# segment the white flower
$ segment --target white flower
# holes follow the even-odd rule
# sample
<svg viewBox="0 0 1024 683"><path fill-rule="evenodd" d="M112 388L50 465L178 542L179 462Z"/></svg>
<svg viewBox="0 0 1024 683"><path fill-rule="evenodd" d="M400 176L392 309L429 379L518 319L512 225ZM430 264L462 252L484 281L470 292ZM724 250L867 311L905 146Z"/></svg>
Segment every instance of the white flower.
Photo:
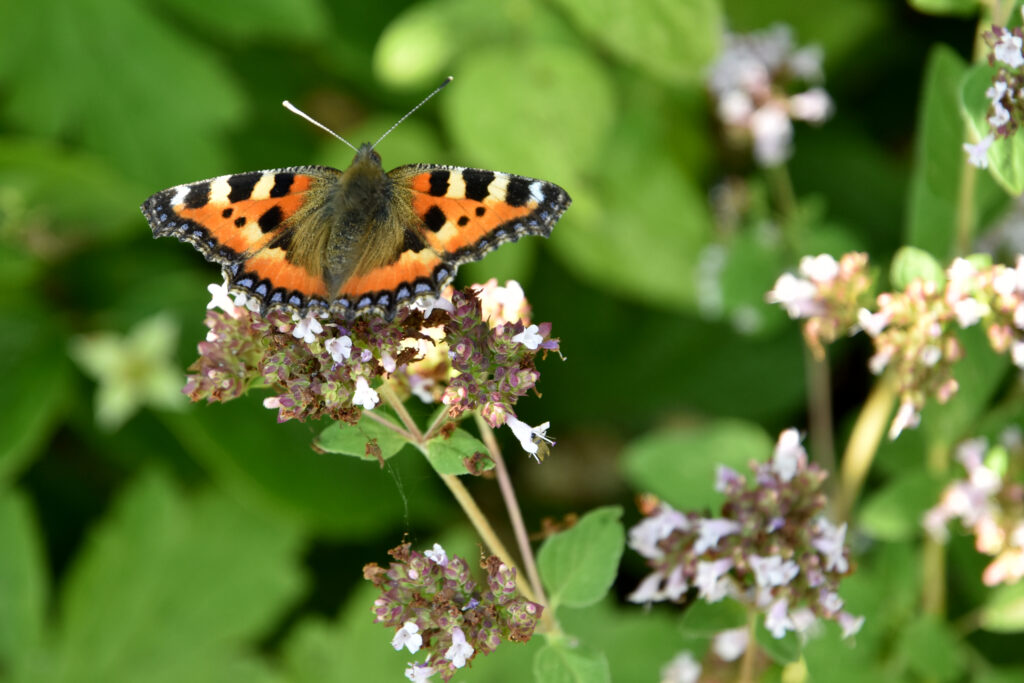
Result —
<svg viewBox="0 0 1024 683"><path fill-rule="evenodd" d="M661 559L665 553L657 546L658 542L666 538L675 530L686 531L692 526L686 516L665 503L661 503L656 513L646 517L629 530L628 543L629 547L648 559Z"/></svg>
<svg viewBox="0 0 1024 683"><path fill-rule="evenodd" d="M754 103L748 94L738 89L731 89L723 94L718 100L717 113L720 120L727 126L737 126L744 125L754 110Z"/></svg>
<svg viewBox="0 0 1024 683"><path fill-rule="evenodd" d="M448 562L448 558L445 549L439 544L434 542L432 549L427 550L423 553L426 557L436 564L443 566L447 566Z"/></svg>
<svg viewBox="0 0 1024 683"><path fill-rule="evenodd" d="M392 647L397 651L405 647L414 654L419 650L422 645L423 639L419 632L419 627L415 622L407 621L396 633L391 642Z"/></svg>
<svg viewBox="0 0 1024 683"><path fill-rule="evenodd" d="M699 524L699 536L694 545L693 551L699 555L712 548L716 548L721 538L740 531L742 527L740 523L733 520L721 518L713 518L711 519L700 519Z"/></svg>
<svg viewBox="0 0 1024 683"><path fill-rule="evenodd" d="M736 470L724 465L718 465L716 471L716 477L715 490L720 493L724 493L734 486L742 486L745 482L744 478Z"/></svg>
<svg viewBox="0 0 1024 683"><path fill-rule="evenodd" d="M979 322L982 316L985 311L983 305L976 299L972 297L967 297L957 301L954 305L954 312L961 328L971 327Z"/></svg>
<svg viewBox="0 0 1024 683"><path fill-rule="evenodd" d="M833 111L833 101L827 92L822 87L816 87L791 96L788 101L790 114L793 119L819 124L825 122L831 115Z"/></svg>
<svg viewBox="0 0 1024 683"><path fill-rule="evenodd" d="M521 332L512 337L511 341L520 343L532 350L536 350L543 341L543 337L538 333L539 329L536 324L531 324Z"/></svg>
<svg viewBox="0 0 1024 683"><path fill-rule="evenodd" d="M888 365L896 351L896 348L892 346L887 346L871 356L868 362L868 366L871 373L875 375L880 375Z"/></svg>
<svg viewBox="0 0 1024 683"><path fill-rule="evenodd" d="M845 639L854 635L860 631L865 621L865 616L856 617L846 612L841 612L837 618L837 620L842 630L842 637Z"/></svg>
<svg viewBox="0 0 1024 683"><path fill-rule="evenodd" d="M795 626L788 614L788 600L784 598L780 598L770 606L765 618L765 628L771 633L774 638L778 639L783 638L787 630L795 630Z"/></svg>
<svg viewBox="0 0 1024 683"><path fill-rule="evenodd" d="M393 373L396 368L396 359L387 351L382 351L380 363L385 372L389 374Z"/></svg>
<svg viewBox="0 0 1024 683"><path fill-rule="evenodd" d="M235 312L236 305L230 296L228 279L225 277L223 284L209 284L207 288L212 298L205 308L209 309L219 308L225 312L231 314Z"/></svg>
<svg viewBox="0 0 1024 683"><path fill-rule="evenodd" d="M999 102L994 102L992 106L993 106L994 113L986 119L992 128L998 128L1004 125L1010 121L1010 112Z"/></svg>
<svg viewBox="0 0 1024 683"><path fill-rule="evenodd" d="M941 348L936 345L931 344L923 347L919 353L918 360L926 367L932 367L938 363L942 357L942 353Z"/></svg>
<svg viewBox="0 0 1024 683"><path fill-rule="evenodd" d="M702 670L702 665L693 656L689 651L683 651L675 657L660 670L660 683L698 683Z"/></svg>
<svg viewBox="0 0 1024 683"><path fill-rule="evenodd" d="M794 428L788 428L781 433L775 446L771 465L772 471L776 473L783 482L790 482L798 471L806 464L807 458L806 450L800 445L801 438L798 430Z"/></svg>
<svg viewBox="0 0 1024 683"><path fill-rule="evenodd" d="M333 361L340 364L351 356L352 344L352 339L344 335L343 336L329 339L325 343L325 348L330 355Z"/></svg>
<svg viewBox="0 0 1024 683"><path fill-rule="evenodd" d="M445 652L445 658L452 662L453 666L458 669L464 667L468 658L473 657L474 649L466 640L465 635L461 628L455 627L452 632L453 645Z"/></svg>
<svg viewBox="0 0 1024 683"><path fill-rule="evenodd" d="M764 167L772 167L777 166L787 161L791 153L791 142L793 135L792 123L786 110L781 104L771 103L757 109L750 117L750 127L753 138L755 160Z"/></svg>
<svg viewBox="0 0 1024 683"><path fill-rule="evenodd" d="M968 162L977 168L984 169L988 168L988 152L995 139L992 134L988 134L976 144L964 143L962 148L968 153Z"/></svg>
<svg viewBox="0 0 1024 683"><path fill-rule="evenodd" d="M370 387L368 381L363 377L358 377L356 381L356 388L352 400L352 404L360 406L367 410L371 410L379 403L380 399L378 393Z"/></svg>
<svg viewBox="0 0 1024 683"><path fill-rule="evenodd" d="M833 614L842 609L844 603L841 597L835 591L822 591L818 602L827 614Z"/></svg>
<svg viewBox="0 0 1024 683"><path fill-rule="evenodd" d="M733 561L727 557L710 562L701 560L697 564L694 584L698 591L698 595L711 604L724 598L728 593L729 584L728 579L724 576L733 566Z"/></svg>
<svg viewBox="0 0 1024 683"><path fill-rule="evenodd" d="M520 443L524 451L535 457L538 452L539 448L534 438L540 438L550 444L555 444L552 440L546 437L546 433L550 425L550 422L545 422L536 427L532 427L521 421L514 416L510 415L506 419L506 423Z"/></svg>
<svg viewBox="0 0 1024 683"><path fill-rule="evenodd" d="M784 273L777 280L772 290L767 293L765 298L767 302L783 305L791 319L804 318L824 313L825 309L824 305L817 300L818 288L813 282L802 278L798 278L790 273Z"/></svg>
<svg viewBox="0 0 1024 683"><path fill-rule="evenodd" d="M424 318L429 318L434 310L442 310L450 313L454 311L454 305L449 299L442 297L425 296L413 303L411 307L422 311Z"/></svg>
<svg viewBox="0 0 1024 683"><path fill-rule="evenodd" d="M961 287L969 283L972 278L977 275L977 269L971 261L957 256L949 267L947 273L950 280L954 283Z"/></svg>
<svg viewBox="0 0 1024 683"><path fill-rule="evenodd" d="M711 646L712 652L720 659L727 662L736 661L746 650L749 643L749 632L748 627L743 626L721 631L714 636Z"/></svg>
<svg viewBox="0 0 1024 683"><path fill-rule="evenodd" d="M789 615L796 631L802 635L808 634L818 623L818 619L813 610L808 607L804 606L790 611Z"/></svg>
<svg viewBox="0 0 1024 683"><path fill-rule="evenodd" d="M821 45L813 44L802 47L791 54L788 59L788 70L795 76L805 81L814 82L820 81L824 78L822 65L824 57L824 51Z"/></svg>
<svg viewBox="0 0 1024 683"><path fill-rule="evenodd" d="M845 523L837 527L824 517L818 517L815 523L814 529L817 535L812 538L812 544L824 557L824 566L826 571L836 571L844 574L848 569L848 562L844 555L844 546L847 524Z"/></svg>
<svg viewBox="0 0 1024 683"><path fill-rule="evenodd" d="M890 426L888 436L890 440L895 440L905 428L914 428L920 424L920 415L912 401L904 401L901 404Z"/></svg>
<svg viewBox="0 0 1024 683"><path fill-rule="evenodd" d="M891 320L891 316L888 312L880 311L876 313L872 313L869 309L864 308L860 308L858 312L858 327L871 337L877 337L887 326Z"/></svg>
<svg viewBox="0 0 1024 683"><path fill-rule="evenodd" d="M665 577L663 572L659 571L655 571L644 578L638 585L627 597L627 601L637 604L643 604L661 600L665 597L661 589L662 582Z"/></svg>
<svg viewBox="0 0 1024 683"><path fill-rule="evenodd" d="M811 280L816 283L830 283L839 275L839 266L837 261L829 254L823 253L816 256L802 256L799 266L800 273Z"/></svg>
<svg viewBox="0 0 1024 683"><path fill-rule="evenodd" d="M1013 319L1013 323L1016 328L1024 330L1024 303L1020 303L1014 311Z"/></svg>
<svg viewBox="0 0 1024 683"><path fill-rule="evenodd" d="M406 678L413 683L423 683L429 679L435 673L435 669L431 666L423 664L413 663L404 672Z"/></svg>
<svg viewBox="0 0 1024 683"><path fill-rule="evenodd" d="M298 339L302 339L308 344L313 343L316 339L316 335L323 333L323 327L317 318L315 313L310 313L305 317L298 321L292 331L292 335Z"/></svg>
<svg viewBox="0 0 1024 683"><path fill-rule="evenodd" d="M1013 340L1011 347L1011 357L1014 365L1019 368L1024 369L1024 341L1018 340Z"/></svg>
<svg viewBox="0 0 1024 683"><path fill-rule="evenodd" d="M1004 63L1012 68L1016 68L1024 65L1024 54L1022 54L1022 38L1006 32L1000 38L994 47L993 54L996 60Z"/></svg>
<svg viewBox="0 0 1024 683"><path fill-rule="evenodd" d="M1014 268L1007 267L999 269L993 280L992 286L994 291L1001 296L1006 297L1012 296L1016 290L1018 274Z"/></svg>
<svg viewBox="0 0 1024 683"><path fill-rule="evenodd" d="M792 560L783 560L781 556L776 555L765 557L757 555L750 555L749 563L754 572L756 584L760 587L784 586L790 583L799 573L799 565Z"/></svg>
<svg viewBox="0 0 1024 683"><path fill-rule="evenodd" d="M1008 90L1007 82L1000 80L993 83L985 92L986 97L991 101L994 102L1001 100L1006 94Z"/></svg>
<svg viewBox="0 0 1024 683"><path fill-rule="evenodd" d="M678 600L688 591L689 587L684 575L684 566L680 563L669 574L663 592L664 597L669 600Z"/></svg>

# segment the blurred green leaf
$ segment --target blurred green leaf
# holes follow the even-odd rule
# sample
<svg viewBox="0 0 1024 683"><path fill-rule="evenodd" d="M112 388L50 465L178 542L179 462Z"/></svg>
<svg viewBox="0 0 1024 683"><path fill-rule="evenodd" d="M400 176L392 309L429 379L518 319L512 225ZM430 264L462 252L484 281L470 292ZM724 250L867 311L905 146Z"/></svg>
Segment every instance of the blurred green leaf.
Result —
<svg viewBox="0 0 1024 683"><path fill-rule="evenodd" d="M979 4L978 0L908 0L911 7L920 12L940 16L956 16L961 17L970 16L978 12L979 8Z"/></svg>
<svg viewBox="0 0 1024 683"><path fill-rule="evenodd" d="M991 591L987 600L981 608L979 619L979 625L985 630L997 633L1019 633L1024 631L1024 582L1019 582L1015 584L1001 586Z"/></svg>
<svg viewBox="0 0 1024 683"><path fill-rule="evenodd" d="M651 492L677 508L687 510L717 509L724 500L723 495L714 490L718 465L728 466L745 475L749 474L748 463L752 460L767 461L772 454L773 442L761 427L741 421L724 419L709 424L686 428L673 428L650 433L631 442L623 454L622 459L627 477L636 489Z"/></svg>
<svg viewBox="0 0 1024 683"><path fill-rule="evenodd" d="M169 11L176 13L221 38L239 41L252 41L259 38L263 44L269 41L280 42L294 42L304 45L322 40L328 35L330 17L319 0L293 0L284 4L276 0L230 0L211 3L204 0L160 0Z"/></svg>
<svg viewBox="0 0 1024 683"><path fill-rule="evenodd" d="M913 673L924 678L939 681L950 681L959 680L967 667L967 656L956 634L949 625L932 616L921 616L906 627L897 643L897 650Z"/></svg>
<svg viewBox="0 0 1024 683"><path fill-rule="evenodd" d="M428 451L427 458L434 469L440 474L462 475L471 474L464 463L468 460L474 460L478 454L486 457L488 452L487 448L479 439L462 429L457 429L446 438L442 435L429 441L427 445ZM484 470L493 469L494 463L488 459L480 463L480 467Z"/></svg>
<svg viewBox="0 0 1024 683"><path fill-rule="evenodd" d="M926 250L911 246L904 246L899 249L894 256L890 269L890 279L894 289L902 290L909 286L915 279L921 279L935 284L937 289L941 290L945 285L946 280L945 269L934 256Z"/></svg>
<svg viewBox="0 0 1024 683"><path fill-rule="evenodd" d="M748 334L761 334L786 324L785 317L777 314L777 306L767 304L764 299L766 292L772 289L773 284L785 267L778 245L769 245L765 235L752 231L744 231L726 247L708 247L705 251L702 266L706 266L708 257L715 258L713 249L718 249L726 257L719 275L721 303L738 332ZM708 278L703 276L700 280L702 286L709 286ZM702 297L699 302L704 307L705 301Z"/></svg>
<svg viewBox="0 0 1024 683"><path fill-rule="evenodd" d="M364 415L356 426L340 422L333 423L321 432L313 442L316 447L326 452L354 456L364 460L377 461L376 456L367 454L367 446L372 439L380 449L382 458L387 459L397 454L407 444L406 439L393 430ZM379 413L397 427L401 427L395 419L385 413Z"/></svg>
<svg viewBox="0 0 1024 683"><path fill-rule="evenodd" d="M593 651L587 648L571 645L563 639L546 645L534 657L533 675L537 683L600 683L612 681L607 658L603 653Z"/></svg>
<svg viewBox="0 0 1024 683"><path fill-rule="evenodd" d="M266 668L244 650L253 639L265 634L305 588L298 566L301 538L295 529L272 519L258 516L210 491L192 500L185 499L163 475L150 473L139 478L120 498L106 520L94 530L70 573L61 598L61 621L52 653L43 656L53 680L122 680L145 681L213 680L230 672L257 674Z"/></svg>
<svg viewBox="0 0 1024 683"><path fill-rule="evenodd" d="M756 643L776 664L783 665L796 661L800 658L802 649L800 637L794 631L789 631L781 638L775 638L765 627L763 618L759 618L755 631Z"/></svg>
<svg viewBox="0 0 1024 683"><path fill-rule="evenodd" d="M1001 67L985 64L972 66L960 81L961 89L958 104L962 113L976 140L981 140L992 132L987 119L990 102L984 92L992 85L993 79ZM1016 134L1007 138L997 138L990 147L988 154L989 165L988 170L992 177L1012 196L1017 196L1024 192L1024 138Z"/></svg>
<svg viewBox="0 0 1024 683"><path fill-rule="evenodd" d="M858 525L863 532L876 539L889 542L909 541L919 536L921 532L921 521L926 510L937 503L942 489L942 484L923 470L915 469L887 482L884 487L870 495L862 504L859 510Z"/></svg>
<svg viewBox="0 0 1024 683"><path fill-rule="evenodd" d="M47 571L39 529L29 502L25 495L0 485L0 591L0 638L0 670L11 674L13 679L25 679L26 656L42 642L48 595Z"/></svg>
<svg viewBox="0 0 1024 683"><path fill-rule="evenodd" d="M591 510L571 528L548 538L538 552L538 567L549 598L549 609L556 610L561 606L584 607L598 602L609 590L615 578L624 547L625 535L621 521L622 509L616 505Z"/></svg>
<svg viewBox="0 0 1024 683"><path fill-rule="evenodd" d="M0 5L0 79L9 94L3 103L7 118L25 130L51 137L70 132L90 150L100 153L125 170L129 177L188 179L200 169L223 169L227 164L219 137L224 128L240 119L243 109L241 92L216 55L199 42L185 38L169 24L160 22L148 10L148 4L126 0L42 0L31 5L18 2Z"/></svg>
<svg viewBox="0 0 1024 683"><path fill-rule="evenodd" d="M707 652L715 635L724 630L745 626L747 622L747 612L745 607L738 602L730 599L713 603L697 600L689 604L679 620L678 630L681 632L683 641L677 649L689 649L699 660Z"/></svg>
<svg viewBox="0 0 1024 683"><path fill-rule="evenodd" d="M580 28L586 34L622 60L635 65L658 77L673 83L702 77L707 66L719 52L724 23L720 3L714 0L693 0L686 2L667 0L636 0L626 3L609 0L556 0L558 4Z"/></svg>

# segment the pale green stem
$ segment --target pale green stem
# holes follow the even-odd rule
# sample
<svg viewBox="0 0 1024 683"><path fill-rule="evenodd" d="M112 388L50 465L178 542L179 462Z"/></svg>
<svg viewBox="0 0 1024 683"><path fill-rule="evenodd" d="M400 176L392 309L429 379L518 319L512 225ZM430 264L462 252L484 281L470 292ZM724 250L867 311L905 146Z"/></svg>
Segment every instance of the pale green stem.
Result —
<svg viewBox="0 0 1024 683"><path fill-rule="evenodd" d="M875 385L861 410L855 423L842 458L838 493L835 500L835 517L840 522L848 521L852 509L859 496L871 464L884 434L897 397L896 392L891 380L884 375Z"/></svg>
<svg viewBox="0 0 1024 683"><path fill-rule="evenodd" d="M738 678L739 683L753 683L754 679L754 671L757 655L759 650L756 638L756 630L757 612L753 609L748 607L748 621L747 625L748 635L748 643L741 662Z"/></svg>
<svg viewBox="0 0 1024 683"><path fill-rule="evenodd" d="M809 440L813 459L828 472L835 487L834 475L836 468L832 416L831 385L827 354L818 359L811 349L805 346L804 353L809 419Z"/></svg>

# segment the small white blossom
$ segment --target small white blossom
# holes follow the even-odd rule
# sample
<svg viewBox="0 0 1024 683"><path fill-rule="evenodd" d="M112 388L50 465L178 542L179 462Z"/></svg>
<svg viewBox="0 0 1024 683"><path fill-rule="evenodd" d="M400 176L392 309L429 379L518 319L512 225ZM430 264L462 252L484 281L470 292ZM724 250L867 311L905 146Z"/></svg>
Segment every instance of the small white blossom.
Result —
<svg viewBox="0 0 1024 683"><path fill-rule="evenodd" d="M229 314L233 314L235 310L236 306L235 302L231 299L229 289L229 283L226 277L222 284L213 283L207 286L208 291L211 295L211 299L206 307L208 310L218 308Z"/></svg>
<svg viewBox="0 0 1024 683"><path fill-rule="evenodd" d="M718 465L716 471L716 477L715 490L720 493L726 493L732 486L742 485L744 481L743 477L736 470L724 465Z"/></svg>
<svg viewBox="0 0 1024 683"><path fill-rule="evenodd" d="M847 524L845 523L837 527L824 517L818 517L814 526L816 536L812 538L812 545L823 555L825 571L836 571L844 574L848 569L848 562L844 555L844 546Z"/></svg>
<svg viewBox="0 0 1024 683"><path fill-rule="evenodd" d="M977 269L971 261L957 256L949 267L947 273L950 280L959 287L962 287L970 282L977 274Z"/></svg>
<svg viewBox="0 0 1024 683"><path fill-rule="evenodd" d="M1000 101L1006 94L1008 90L1007 82L1000 80L993 83L993 85L988 88L985 93L986 97L992 102Z"/></svg>
<svg viewBox="0 0 1024 683"><path fill-rule="evenodd" d="M702 672L702 666L689 651L683 651L675 657L660 670L660 683L698 683Z"/></svg>
<svg viewBox="0 0 1024 683"><path fill-rule="evenodd" d="M413 683L423 683L432 677L436 670L430 665L411 663L404 673L406 678Z"/></svg>
<svg viewBox="0 0 1024 683"><path fill-rule="evenodd" d="M895 353L896 348L892 346L887 346L872 355L868 362L868 367L870 372L875 375L880 375L888 365Z"/></svg>
<svg viewBox="0 0 1024 683"><path fill-rule="evenodd" d="M825 312L825 308L822 302L817 299L818 289L814 283L808 280L797 277L790 273L784 273L777 280L772 290L767 293L765 298L767 302L783 305L791 319L799 319L821 314Z"/></svg>
<svg viewBox="0 0 1024 683"><path fill-rule="evenodd" d="M474 654L474 649L466 640L465 635L461 628L455 627L452 632L452 637L453 643L443 656L450 661L456 669L464 667L467 660Z"/></svg>
<svg viewBox="0 0 1024 683"><path fill-rule="evenodd" d="M1014 69L1024 65L1024 54L1022 54L1022 38L1007 32L1000 37L1000 40L994 45L993 54L996 60L1004 63Z"/></svg>
<svg viewBox="0 0 1024 683"><path fill-rule="evenodd" d="M835 591L823 591L819 599L819 603L827 614L833 614L839 612L842 608L844 603L841 597Z"/></svg>
<svg viewBox="0 0 1024 683"><path fill-rule="evenodd" d="M795 629L799 634L804 635L810 634L812 630L818 625L818 619L813 610L806 606L802 606L794 609L790 611L789 615Z"/></svg>
<svg viewBox="0 0 1024 683"><path fill-rule="evenodd" d="M931 344L923 347L919 353L918 360L926 367L933 367L941 360L942 356L941 348L936 345Z"/></svg>
<svg viewBox="0 0 1024 683"><path fill-rule="evenodd" d="M641 580L636 589L629 594L626 599L635 604L644 604L664 599L664 595L661 589L662 583L665 577L663 572L659 571L655 571Z"/></svg>
<svg viewBox="0 0 1024 683"><path fill-rule="evenodd" d="M822 87L815 87L804 92L793 95L788 100L790 115L795 119L817 124L825 122L832 114L834 107L832 99Z"/></svg>
<svg viewBox="0 0 1024 683"><path fill-rule="evenodd" d="M698 591L699 596L711 603L721 600L728 594L729 583L725 575L733 566L733 560L726 558L722 558L714 561L699 561L697 564L694 584Z"/></svg>
<svg viewBox="0 0 1024 683"><path fill-rule="evenodd" d="M710 519L700 519L699 524L699 536L694 545L693 551L699 555L710 549L716 548L721 538L739 531L743 528L740 523L733 520L721 518L712 518Z"/></svg>
<svg viewBox="0 0 1024 683"><path fill-rule="evenodd" d="M793 135L793 127L787 111L780 104L770 103L757 109L750 117L750 127L753 138L753 147L754 157L761 166L768 167L778 166L788 160L791 154L791 143Z"/></svg>
<svg viewBox="0 0 1024 683"><path fill-rule="evenodd" d="M790 630L795 630L795 625L789 616L788 611L788 599L781 598L772 603L765 617L765 628L777 639L784 637L786 632Z"/></svg>
<svg viewBox="0 0 1024 683"><path fill-rule="evenodd" d="M801 439L798 429L790 428L780 433L773 454L771 466L772 471L776 473L783 482L790 482L802 466L806 465L807 455L800 443Z"/></svg>
<svg viewBox="0 0 1024 683"><path fill-rule="evenodd" d="M665 553L657 546L658 542L666 538L675 530L688 531L691 526L690 522L684 514L676 510L666 503L661 503L656 513L646 517L630 529L628 536L628 543L629 547L648 559L661 559Z"/></svg>
<svg viewBox="0 0 1024 683"><path fill-rule="evenodd" d="M988 134L976 144L964 143L963 148L968 155L968 162L972 165L980 169L985 169L989 166L988 156L988 152L995 139L992 134Z"/></svg>
<svg viewBox="0 0 1024 683"><path fill-rule="evenodd" d="M310 313L305 317L298 321L292 331L292 335L298 339L302 339L308 344L312 343L316 340L316 336L324 331L321 324L314 313Z"/></svg>
<svg viewBox="0 0 1024 683"><path fill-rule="evenodd" d="M396 359L387 351L382 351L380 360L382 368L386 373L390 374L394 372L396 368Z"/></svg>
<svg viewBox="0 0 1024 683"><path fill-rule="evenodd" d="M454 311L454 306L451 300L443 297L435 297L427 296L417 300L411 307L422 311L424 318L429 318L434 310L442 310L450 313Z"/></svg>
<svg viewBox="0 0 1024 683"><path fill-rule="evenodd" d="M535 324L531 324L521 332L512 337L511 341L522 344L531 350L536 350L543 341L543 337L538 333L539 327Z"/></svg>
<svg viewBox="0 0 1024 683"><path fill-rule="evenodd" d="M771 587L788 585L799 573L799 565L793 560L783 560L781 556L776 555L765 557L757 555L750 555L749 560L750 565L754 572L756 584L760 587Z"/></svg>
<svg viewBox="0 0 1024 683"><path fill-rule="evenodd" d="M860 308L858 312L858 327L871 337L877 337L888 325L891 320L891 314L881 311L873 314L868 308Z"/></svg>
<svg viewBox="0 0 1024 683"><path fill-rule="evenodd" d="M1005 297L1010 297L1015 293L1016 289L1018 275L1015 269L1007 267L999 270L993 280L993 290L999 295Z"/></svg>
<svg viewBox="0 0 1024 683"><path fill-rule="evenodd" d="M1016 308L1013 315L1013 322L1014 326L1018 329L1024 330L1024 303L1020 303Z"/></svg>
<svg viewBox="0 0 1024 683"><path fill-rule="evenodd" d="M978 323L985 311L984 306L976 299L972 297L966 297L956 302L953 308L959 324L961 328L968 328Z"/></svg>
<svg viewBox="0 0 1024 683"><path fill-rule="evenodd" d="M992 106L993 106L994 113L986 119L993 128L998 128L1004 125L1010 121L1010 112L999 102L994 102Z"/></svg>
<svg viewBox="0 0 1024 683"><path fill-rule="evenodd" d="M860 631L865 621L865 617L863 615L856 617L846 612L841 612L837 618L837 620L842 630L842 637L845 639L854 635Z"/></svg>
<svg viewBox="0 0 1024 683"><path fill-rule="evenodd" d="M510 415L506 419L506 423L520 443L524 451L535 457L538 452L539 448L534 438L540 438L550 444L555 443L545 436L550 424L550 422L545 422L536 427L532 427L521 421L514 416Z"/></svg>
<svg viewBox="0 0 1024 683"><path fill-rule="evenodd" d="M434 543L432 549L425 550L424 554L427 558L436 564L443 566L447 566L448 562L448 558L445 549L438 543Z"/></svg>
<svg viewBox="0 0 1024 683"><path fill-rule="evenodd" d="M920 422L920 415L913 403L910 401L904 401L901 404L890 426L888 436L890 440L894 440L901 434L904 429L917 427Z"/></svg>
<svg viewBox="0 0 1024 683"><path fill-rule="evenodd" d="M1014 365L1019 368L1024 369L1024 341L1017 339L1012 342L1011 349L1011 357Z"/></svg>
<svg viewBox="0 0 1024 683"><path fill-rule="evenodd" d="M683 565L679 563L669 574L663 592L664 598L674 601L680 599L689 589L689 585L685 578Z"/></svg>
<svg viewBox="0 0 1024 683"><path fill-rule="evenodd" d="M405 647L414 654L419 650L422 645L423 639L419 632L419 627L415 622L407 621L396 633L391 642L392 647L397 651Z"/></svg>
<svg viewBox="0 0 1024 683"><path fill-rule="evenodd" d="M330 355L333 361L340 364L351 356L352 344L352 339L344 335L339 337L330 339L325 342L325 349Z"/></svg>
<svg viewBox="0 0 1024 683"><path fill-rule="evenodd" d="M371 387L365 377L358 377L356 381L356 388L352 400L352 404L360 406L367 410L371 410L379 403L380 399L378 393Z"/></svg>
<svg viewBox="0 0 1024 683"><path fill-rule="evenodd" d="M749 643L749 631L747 627L743 626L721 631L714 636L711 646L712 652L720 659L727 662L736 661L746 650Z"/></svg>
<svg viewBox="0 0 1024 683"><path fill-rule="evenodd" d="M733 89L726 92L719 98L717 106L717 113L720 120L727 126L737 126L744 125L754 110L754 103L748 94L740 90Z"/></svg>
<svg viewBox="0 0 1024 683"><path fill-rule="evenodd" d="M839 263L829 254L823 253L816 256L802 256L799 266L800 273L815 283L831 283L839 275Z"/></svg>

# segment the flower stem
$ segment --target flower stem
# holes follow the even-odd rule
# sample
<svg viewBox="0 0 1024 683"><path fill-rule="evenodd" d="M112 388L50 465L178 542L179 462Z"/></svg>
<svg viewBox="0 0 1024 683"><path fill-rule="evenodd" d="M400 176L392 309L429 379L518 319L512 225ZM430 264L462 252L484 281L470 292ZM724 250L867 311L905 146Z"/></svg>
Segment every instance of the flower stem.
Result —
<svg viewBox="0 0 1024 683"><path fill-rule="evenodd" d="M548 604L521 512L512 482L493 431L479 413L473 414L484 442L495 465L495 472L501 494L504 500L527 575L533 591L544 605Z"/></svg>
<svg viewBox="0 0 1024 683"><path fill-rule="evenodd" d="M397 425L389 419L379 414L372 411L363 411L363 416L375 421L393 431L407 440L414 443L417 442L417 438L405 429Z"/></svg>
<svg viewBox="0 0 1024 683"><path fill-rule="evenodd" d="M922 609L926 614L944 616L946 611L947 587L947 555L945 545L926 534L922 551ZM944 443L937 443L930 447L927 454L926 466L930 474L939 480L945 475L949 467L949 447Z"/></svg>
<svg viewBox="0 0 1024 683"><path fill-rule="evenodd" d="M813 460L823 467L830 475L834 474L836 469L832 414L831 387L829 368L827 357L817 358L811 350L805 346L804 351L806 381L808 397L809 427L810 446Z"/></svg>
<svg viewBox="0 0 1024 683"><path fill-rule="evenodd" d="M420 443L423 439L423 435L413 419L405 407L404 403L398 398L391 386L384 382L379 388L378 392L395 411L399 418L410 434L414 436L413 442Z"/></svg>
<svg viewBox="0 0 1024 683"><path fill-rule="evenodd" d="M747 625L748 633L748 642L742 658L738 678L739 683L752 683L754 680L754 667L756 660L758 651L758 647L756 639L756 627L757 613L752 609L748 608L748 621Z"/></svg>
<svg viewBox="0 0 1024 683"><path fill-rule="evenodd" d="M897 397L892 381L884 375L876 384L866 401L857 418L842 458L838 493L835 504L835 516L839 522L847 521L861 490L882 437Z"/></svg>

